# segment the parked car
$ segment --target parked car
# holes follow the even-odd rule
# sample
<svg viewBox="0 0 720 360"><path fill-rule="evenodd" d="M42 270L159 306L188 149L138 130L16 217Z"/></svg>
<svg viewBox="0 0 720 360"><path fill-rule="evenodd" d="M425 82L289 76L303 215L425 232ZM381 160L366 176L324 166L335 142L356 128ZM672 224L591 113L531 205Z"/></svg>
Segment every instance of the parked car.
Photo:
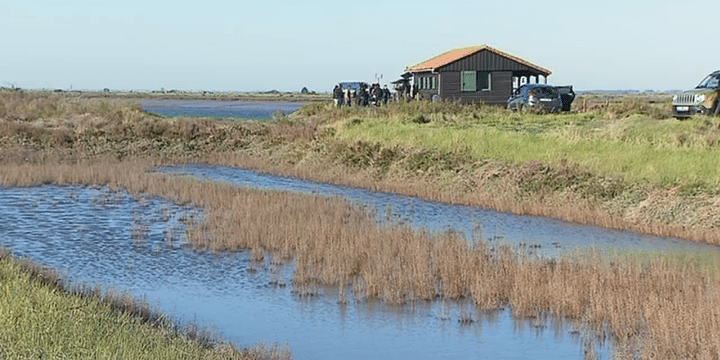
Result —
<svg viewBox="0 0 720 360"><path fill-rule="evenodd" d="M674 117L680 119L686 118L696 114L720 114L720 104L718 104L718 95L720 91L719 85L720 81L720 70L712 73L700 82L700 84L693 89L674 95L672 99L672 112Z"/></svg>
<svg viewBox="0 0 720 360"><path fill-rule="evenodd" d="M555 86L544 84L526 84L519 87L508 100L508 109L515 111L520 111L525 112L533 109L537 111L558 112L562 110L563 105L560 93Z"/></svg>
<svg viewBox="0 0 720 360"><path fill-rule="evenodd" d="M572 86L557 86L558 91L559 91L562 103L562 111L571 111L571 105L574 100L576 96Z"/></svg>

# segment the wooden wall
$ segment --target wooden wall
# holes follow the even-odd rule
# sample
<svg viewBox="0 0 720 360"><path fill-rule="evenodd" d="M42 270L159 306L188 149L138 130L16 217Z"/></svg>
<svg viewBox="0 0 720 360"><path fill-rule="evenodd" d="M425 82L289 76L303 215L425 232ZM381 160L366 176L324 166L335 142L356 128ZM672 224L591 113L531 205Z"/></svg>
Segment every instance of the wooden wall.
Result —
<svg viewBox="0 0 720 360"><path fill-rule="evenodd" d="M505 105L512 92L512 71L498 71L492 72L491 83L491 91L478 90L473 92L461 91L460 78L460 71L445 71L440 73L440 97L445 100L465 102L481 102L490 104Z"/></svg>
<svg viewBox="0 0 720 360"><path fill-rule="evenodd" d="M537 74L538 70L532 68L511 58L505 57L488 50L484 50L436 69L439 71L463 71L467 70L488 71L509 71ZM550 74L541 74L545 76Z"/></svg>

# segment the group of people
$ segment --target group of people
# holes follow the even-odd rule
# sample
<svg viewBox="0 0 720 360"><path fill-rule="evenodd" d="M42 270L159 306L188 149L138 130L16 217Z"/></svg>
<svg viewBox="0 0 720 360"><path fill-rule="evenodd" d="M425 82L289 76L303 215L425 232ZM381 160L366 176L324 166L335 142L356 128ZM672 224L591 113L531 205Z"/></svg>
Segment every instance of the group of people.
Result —
<svg viewBox="0 0 720 360"><path fill-rule="evenodd" d="M409 101L413 99L418 99L418 88L417 84L411 86L409 80L405 79L404 81L399 81L395 83L396 97L397 101L403 100L404 101Z"/></svg>
<svg viewBox="0 0 720 360"><path fill-rule="evenodd" d="M392 95L386 84L381 88L379 83L372 84L369 89L366 83L359 83L357 89L353 89L349 83L343 90L342 84L335 85L333 92L333 102L336 107L349 106L354 102L358 106L364 106L373 105L377 106L384 105L391 99Z"/></svg>

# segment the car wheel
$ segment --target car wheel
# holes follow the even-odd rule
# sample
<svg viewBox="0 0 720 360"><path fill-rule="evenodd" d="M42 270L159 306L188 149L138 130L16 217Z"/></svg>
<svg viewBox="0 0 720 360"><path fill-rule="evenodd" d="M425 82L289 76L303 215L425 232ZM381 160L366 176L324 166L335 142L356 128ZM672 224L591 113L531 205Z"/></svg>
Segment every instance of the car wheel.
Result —
<svg viewBox="0 0 720 360"><path fill-rule="evenodd" d="M718 101L715 106L715 108L713 114L717 116L718 115L720 115L720 101Z"/></svg>

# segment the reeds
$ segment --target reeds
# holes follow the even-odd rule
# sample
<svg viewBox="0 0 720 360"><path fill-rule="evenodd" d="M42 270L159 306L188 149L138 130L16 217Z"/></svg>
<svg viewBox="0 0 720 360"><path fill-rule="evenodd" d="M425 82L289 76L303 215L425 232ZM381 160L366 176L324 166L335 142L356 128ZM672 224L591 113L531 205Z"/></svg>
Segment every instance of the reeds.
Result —
<svg viewBox="0 0 720 360"><path fill-rule="evenodd" d="M560 218L571 221L720 244L720 235L713 229L720 223L716 169L717 121L708 117L682 122L652 119L644 115L618 119L595 112L543 116L510 114L496 107L447 103L412 102L377 108L329 108L319 103L308 105L297 115L260 123L204 119L160 118L142 113L136 105L115 99L84 99L44 93L0 92L0 149L0 162L19 163L71 162L92 157L148 157L169 162L207 162L232 165L305 178L429 198L441 201L477 205L502 211ZM623 111L636 108L636 100L611 101ZM431 120L429 124L415 124L411 118L420 114Z"/></svg>
<svg viewBox="0 0 720 360"><path fill-rule="evenodd" d="M390 303L403 303L441 299L453 301L471 301L480 311L509 307L518 318L549 316L562 318L591 333L595 339L607 338L619 354L638 350L645 358L657 353L665 357L713 358L720 354L720 297L717 291L720 280L718 273L705 271L668 258L655 259L607 258L592 255L552 260L535 260L517 256L506 247L491 248L481 239L470 243L452 233L427 234L402 227L377 225L372 216L338 199L286 193L235 188L229 185L170 177L144 172L151 163L125 161L74 165L59 165L52 168L25 165L5 168L3 184L31 184L33 178L55 183L104 183L169 198L179 203L191 202L204 208L204 221L192 230L187 241L195 247L214 251L233 250L250 250L259 261L261 256L272 256L274 261L293 260L295 268L291 284L299 294L311 294L323 288L352 288L352 298L345 293L344 299L378 298Z"/></svg>
<svg viewBox="0 0 720 360"><path fill-rule="evenodd" d="M469 244L451 233L436 234L418 233L405 228L377 226L372 217L340 200L268 191L260 192L186 178L172 178L148 172L154 165L197 159L370 188L391 191L446 201L479 204L506 211L564 218L570 220L719 243L720 237L715 229L718 204L709 190L687 188L697 199L679 196L677 189L620 183L619 196L614 182L558 161L529 162L516 167L497 160L479 160L460 151L347 142L345 149L335 137L338 128L323 125L358 111L367 111L393 118L393 111L410 114L425 113L430 125L461 126L466 113L478 121L496 116L491 108L456 108L451 104L430 105L417 103L394 109L332 110L318 123L282 120L280 127L272 124L233 124L225 122L157 119L143 115L118 114L98 115L93 122L62 109L28 110L20 115L4 115L0 126L15 135L2 137L0 184L22 186L45 184L98 184L121 187L133 193L146 193L204 207L204 221L189 231L186 241L196 247L215 251L248 250L256 260L270 256L273 262L294 261L293 286L299 294L310 294L324 287L353 290L353 298L378 298L394 303L441 299L470 301L483 311L509 306L517 317L556 317L568 320L589 334L590 339L610 339L619 359L637 353L646 358L717 358L719 353L718 273L704 271L665 259L609 259L594 257L545 261L519 258L507 248L490 248L482 240ZM685 208L690 200L690 213L701 215L705 222L685 229L671 222L658 222L655 213ZM599 187L593 194L608 192L607 198L578 195L577 189L587 184ZM506 132L525 134L527 128L511 129L498 122L491 127ZM643 207L619 217L612 208L625 209L634 204ZM60 112L54 129L47 120ZM364 124L366 118L358 116L353 123Z"/></svg>

